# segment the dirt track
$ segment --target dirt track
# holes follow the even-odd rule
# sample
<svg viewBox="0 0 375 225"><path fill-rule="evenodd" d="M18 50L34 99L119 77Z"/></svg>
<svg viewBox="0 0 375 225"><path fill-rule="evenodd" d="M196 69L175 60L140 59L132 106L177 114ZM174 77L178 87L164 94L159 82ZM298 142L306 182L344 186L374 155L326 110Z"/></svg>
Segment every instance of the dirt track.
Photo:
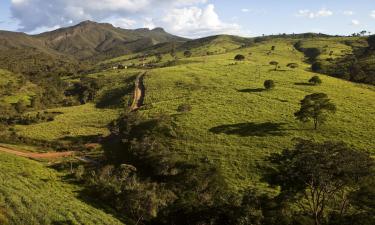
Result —
<svg viewBox="0 0 375 225"><path fill-rule="evenodd" d="M36 153L26 152L9 148L7 147L0 146L0 151L15 155L33 159L52 159L66 157L74 155L74 153L73 151L61 152L56 152L40 153Z"/></svg>
<svg viewBox="0 0 375 225"><path fill-rule="evenodd" d="M143 104L145 93L145 88L143 82L144 77L146 74L146 72L142 72L136 79L135 83L135 87L134 92L133 102L130 108L133 111L135 111L139 109Z"/></svg>

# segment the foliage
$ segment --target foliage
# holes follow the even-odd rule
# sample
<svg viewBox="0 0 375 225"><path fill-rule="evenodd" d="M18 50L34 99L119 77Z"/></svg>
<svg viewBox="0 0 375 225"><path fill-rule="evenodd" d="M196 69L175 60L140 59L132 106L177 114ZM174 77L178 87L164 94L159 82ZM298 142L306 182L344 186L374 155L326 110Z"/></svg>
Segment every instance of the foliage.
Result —
<svg viewBox="0 0 375 225"><path fill-rule="evenodd" d="M241 61L245 60L245 56L240 54L237 54L234 59L237 61Z"/></svg>
<svg viewBox="0 0 375 225"><path fill-rule="evenodd" d="M274 88L275 86L275 84L273 80L267 80L264 82L264 86L266 90L269 90Z"/></svg>
<svg viewBox="0 0 375 225"><path fill-rule="evenodd" d="M320 76L314 76L309 80L309 84L310 83L314 85L319 85L323 82L322 81L319 77Z"/></svg>
<svg viewBox="0 0 375 225"><path fill-rule="evenodd" d="M332 102L331 104L330 100L326 94L322 93L313 93L315 94L308 95L300 102L301 106L300 110L298 111L294 114L297 119L303 122L307 122L312 119L314 124L314 129L317 129L319 124L321 124L325 122L327 118L327 113L335 113L336 111L336 107Z"/></svg>
<svg viewBox="0 0 375 225"><path fill-rule="evenodd" d="M279 63L280 62L274 61L272 61L268 64L275 66L275 69L274 70L276 71L278 67Z"/></svg>
<svg viewBox="0 0 375 225"><path fill-rule="evenodd" d="M306 214L313 219L315 225L321 224L327 220L327 213L337 212L342 216L346 214L349 206L347 201L349 193L365 178L371 175L372 169L374 162L368 153L354 149L343 143L330 142L318 143L306 140L300 140L293 149L285 149L281 154L273 154L270 158L270 162L276 165L268 178L270 183L281 187L281 196L289 201L296 202L300 208L301 212Z"/></svg>
<svg viewBox="0 0 375 225"><path fill-rule="evenodd" d="M192 56L192 55L191 51L187 50L184 52L184 56L188 58Z"/></svg>

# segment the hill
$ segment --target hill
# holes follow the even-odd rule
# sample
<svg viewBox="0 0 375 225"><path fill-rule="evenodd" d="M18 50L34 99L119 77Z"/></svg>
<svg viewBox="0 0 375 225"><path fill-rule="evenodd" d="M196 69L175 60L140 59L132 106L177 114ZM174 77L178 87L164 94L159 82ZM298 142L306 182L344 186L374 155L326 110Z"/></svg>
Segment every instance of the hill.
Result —
<svg viewBox="0 0 375 225"><path fill-rule="evenodd" d="M65 180L64 175L46 167L41 163L9 155L5 153L0 153L0 180L2 184L0 187L0 224L29 224L31 225L44 224L123 224L119 220L88 203L79 196L80 189L77 185L68 184Z"/></svg>

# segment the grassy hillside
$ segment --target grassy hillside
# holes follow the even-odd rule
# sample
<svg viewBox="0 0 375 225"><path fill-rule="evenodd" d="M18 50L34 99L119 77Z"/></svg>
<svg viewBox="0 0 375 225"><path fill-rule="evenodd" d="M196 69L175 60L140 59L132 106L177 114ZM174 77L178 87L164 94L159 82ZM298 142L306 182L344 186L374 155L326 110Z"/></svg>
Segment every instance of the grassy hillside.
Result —
<svg viewBox="0 0 375 225"><path fill-rule="evenodd" d="M0 153L0 183L0 224L30 224L28 225L46 224L123 224L114 217L87 203L79 197L80 189L76 186L68 184L64 181L64 175L47 168L40 163L10 155L4 153Z"/></svg>
<svg viewBox="0 0 375 225"><path fill-rule="evenodd" d="M293 48L294 41L281 39L262 43L250 48L236 50L226 54L183 59L192 63L173 67L152 70L146 78L146 109L142 112L148 115L165 112L176 118L176 126L181 132L182 136L172 143L173 149L189 159L198 160L206 158L222 168L230 184L237 189L241 189L250 185L263 186L259 181L259 168L263 163L263 158L273 152L277 152L293 144L293 138L311 138L319 141L328 140L344 141L361 149L372 150L375 120L372 116L375 112L372 104L375 99L375 92L372 86L356 84L322 75L323 84L319 86L308 86L307 81L315 74L308 71L309 65L305 64L303 54ZM299 102L305 96L315 92L325 92L337 106L338 111L320 130L314 131L311 124L302 124L295 120L293 113L299 109ZM276 89L269 91L263 91L263 81L270 78L276 82ZM188 104L192 106L192 111L187 113L177 113L176 108L182 104ZM232 58L239 53L246 55L246 61L235 63ZM281 67L276 72L268 63L274 60L278 61ZM296 69L286 68L287 63L298 63L300 67ZM276 46L276 50L268 55L271 46Z"/></svg>

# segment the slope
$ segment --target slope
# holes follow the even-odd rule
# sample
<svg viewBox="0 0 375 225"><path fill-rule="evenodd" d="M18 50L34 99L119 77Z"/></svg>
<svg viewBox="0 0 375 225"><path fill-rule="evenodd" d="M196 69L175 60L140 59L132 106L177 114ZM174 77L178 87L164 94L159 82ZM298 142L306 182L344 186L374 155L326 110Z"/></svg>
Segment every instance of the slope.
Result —
<svg viewBox="0 0 375 225"><path fill-rule="evenodd" d="M63 175L46 168L41 164L37 162L4 153L0 153L0 180L2 185L0 187L0 223L19 224L93 224L122 224L121 222L110 215L81 200L78 195L79 191L78 187L62 182Z"/></svg>
<svg viewBox="0 0 375 225"><path fill-rule="evenodd" d="M306 85L307 81L316 74L309 71L310 64L304 63L305 59L304 55L293 48L295 40L291 39L273 39L255 45L249 48L243 48L234 50L225 54L183 59L186 63L172 67L161 68L150 71L145 80L145 86L147 91L143 113L147 115L154 115L162 112L172 115L176 121L176 126L180 131L180 137L171 142L171 149L185 156L189 160L207 160L213 162L221 168L231 186L240 190L249 186L264 188L264 184L259 180L259 166L264 166L264 158L270 154L291 146L294 138L302 138L313 139L320 141L327 140L344 141L360 149L369 150L374 146L373 142L375 119L371 115L375 114L375 109L371 106L375 99L375 92L372 86L357 84L322 75L323 84L319 86ZM315 92L325 92L337 106L338 110L319 131L314 131L310 124L301 124L295 120L293 113L299 109L299 102L305 96ZM275 80L276 88L270 91L264 91L263 82L268 79ZM185 114L176 112L177 106L188 103L193 109ZM235 54L244 54L247 59L241 63L233 61ZM278 61L281 68L276 71L269 65L269 61ZM300 68L292 69L285 66L290 63L298 63ZM276 47L275 51L269 52L272 46Z"/></svg>

